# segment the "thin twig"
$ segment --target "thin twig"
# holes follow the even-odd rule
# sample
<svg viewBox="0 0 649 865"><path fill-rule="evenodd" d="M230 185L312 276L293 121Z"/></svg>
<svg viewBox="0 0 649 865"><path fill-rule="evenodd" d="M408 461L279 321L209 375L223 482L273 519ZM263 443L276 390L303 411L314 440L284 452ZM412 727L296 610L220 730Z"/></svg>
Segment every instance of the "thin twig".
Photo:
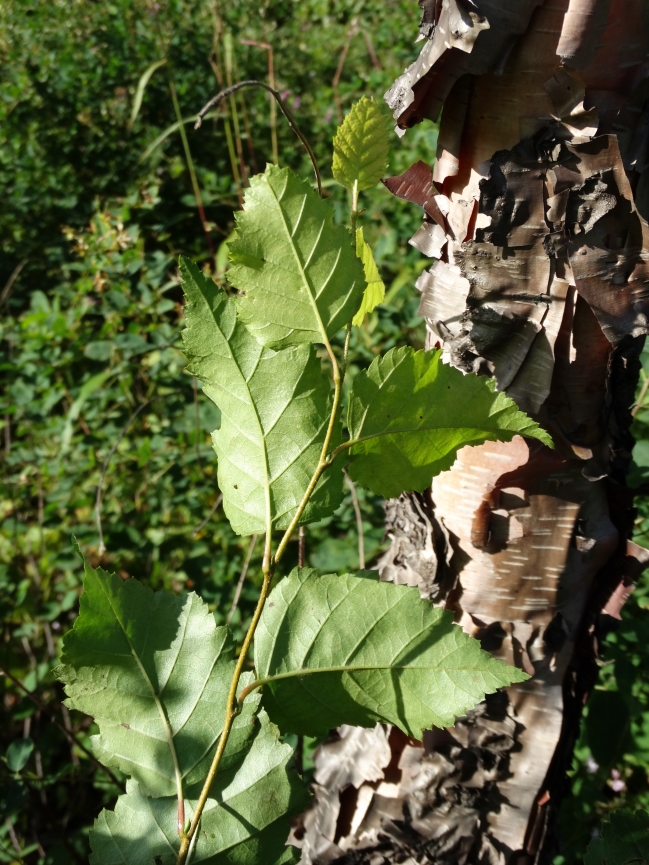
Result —
<svg viewBox="0 0 649 865"><path fill-rule="evenodd" d="M305 559L305 528L303 524L299 529L298 538L298 567L303 568Z"/></svg>
<svg viewBox="0 0 649 865"><path fill-rule="evenodd" d="M217 102L245 87L260 87L272 94L289 124L304 146L311 160L316 178L319 193L322 197L322 187L321 178L315 155L308 141L300 131L290 111L276 90L263 82L255 80L247 80L233 85L225 89L210 99L198 113L198 117L194 129L200 128L204 116Z"/></svg>
<svg viewBox="0 0 649 865"><path fill-rule="evenodd" d="M213 783L228 741L233 722L240 710L237 698L237 691L244 665L271 587L276 566L280 561L293 534L301 519L310 497L321 476L331 463L327 458L339 410L342 393L343 376L326 334L323 334L323 340L332 365L334 388L331 413L318 464L297 509L276 550L274 557L272 555L272 524L270 510L267 511L265 541L262 565L263 581L259 598L238 657L227 698L224 724L216 751L195 808L195 812L188 831L180 836L181 842L176 865L185 865L192 840L196 833Z"/></svg>
<svg viewBox="0 0 649 865"><path fill-rule="evenodd" d="M228 627L236 610L242 589L247 573L254 550L258 536L257 534L253 534L251 540L250 546L239 578L230 610L226 619L226 625Z"/></svg>
<svg viewBox="0 0 649 865"><path fill-rule="evenodd" d="M11 819L7 816L6 821L9 836L13 846L17 853L20 861L23 862L22 855L22 849L19 842Z"/></svg>
<svg viewBox="0 0 649 865"><path fill-rule="evenodd" d="M98 768L102 770L117 786L121 786L119 781L110 769L100 763L92 753L78 738L71 730L69 731L58 721L49 707L31 693L24 684L5 669L0 666L0 675L6 677L22 690L27 697L36 705L38 709L48 715L54 724L69 740L80 748Z"/></svg>
<svg viewBox="0 0 649 865"><path fill-rule="evenodd" d="M215 252L204 209L202 198L187 136L185 130L174 84L170 74L168 75L168 83L177 122L179 123L179 130L189 172L196 203L211 258L213 262L215 258Z"/></svg>
<svg viewBox="0 0 649 865"><path fill-rule="evenodd" d="M0 293L0 307L8 299L15 282L20 274L20 272L27 263L29 259L23 257L23 260L16 265L9 275L9 279L5 282L4 287Z"/></svg>
<svg viewBox="0 0 649 865"><path fill-rule="evenodd" d="M0 306L2 306L9 296L15 281L26 264L29 259L23 259L14 269L10 275L2 290L0 293Z"/></svg>
<svg viewBox="0 0 649 865"><path fill-rule="evenodd" d="M201 464L199 443L200 431L200 419L198 399L198 395L197 380L196 376L193 376L193 391L194 397L195 419L195 450L197 462L200 468Z"/></svg>
<svg viewBox="0 0 649 865"><path fill-rule="evenodd" d="M60 704L61 712L65 729L70 733L72 733L72 727L69 712L64 703ZM74 744L70 741L70 753L71 759L75 767L79 768L80 764L79 758L74 749Z"/></svg>
<svg viewBox="0 0 649 865"><path fill-rule="evenodd" d="M247 169L245 163L239 123L238 111L233 90L230 95L230 104L235 136L236 150L238 156L243 185L247 186ZM228 31L222 34L222 38L224 46L224 54L226 77L228 88L232 88L233 50L233 42L231 33Z"/></svg>
<svg viewBox="0 0 649 865"><path fill-rule="evenodd" d="M268 54L268 83L273 90L275 89L274 66L274 58L272 46L266 42L258 42L253 40L241 39L242 44L261 48L267 50ZM271 96L270 103L270 115L271 141L273 164L279 165L276 112L276 105L275 101Z"/></svg>
<svg viewBox="0 0 649 865"><path fill-rule="evenodd" d="M382 66L374 48L371 38L368 32L363 27L361 31L373 66L375 70L381 70Z"/></svg>
<svg viewBox="0 0 649 865"><path fill-rule="evenodd" d="M192 532L192 536L194 539L205 526L209 521L221 503L223 496L221 492L217 497L209 512L205 518L201 522L197 528Z"/></svg>
<svg viewBox="0 0 649 865"><path fill-rule="evenodd" d="M339 94L338 87L339 82L350 45L354 37L359 31L358 21L359 22L358 16L355 16L351 21L347 39L342 49L335 75L332 81L332 87L334 91L334 96L336 104L339 124L343 122L342 106Z"/></svg>
<svg viewBox="0 0 649 865"><path fill-rule="evenodd" d="M358 537L359 570L365 570L365 559L364 540L362 516L354 483L345 470L345 478L351 493L353 507L356 517Z"/></svg>
<svg viewBox="0 0 649 865"><path fill-rule="evenodd" d="M271 587L274 572L271 560L272 525L268 519L262 569L263 569L263 580L261 592L250 624L243 642L231 682L226 702L225 720L216 751L195 808L194 815L187 833L181 835L181 842L176 865L185 865L192 840L196 833L215 777L228 741L232 725L239 711L237 704L237 690L245 662L260 618Z"/></svg>

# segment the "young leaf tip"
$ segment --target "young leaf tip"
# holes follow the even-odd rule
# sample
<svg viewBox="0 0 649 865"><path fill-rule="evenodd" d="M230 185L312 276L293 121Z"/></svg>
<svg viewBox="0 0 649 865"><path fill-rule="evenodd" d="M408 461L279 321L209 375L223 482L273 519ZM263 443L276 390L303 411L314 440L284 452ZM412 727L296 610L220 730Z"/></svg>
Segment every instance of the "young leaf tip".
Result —
<svg viewBox="0 0 649 865"><path fill-rule="evenodd" d="M352 108L337 131L333 141L334 153L332 171L335 180L350 190L356 186L357 191L369 188L377 184L387 170L390 147L390 138L392 123L383 110L373 99L362 97Z"/></svg>

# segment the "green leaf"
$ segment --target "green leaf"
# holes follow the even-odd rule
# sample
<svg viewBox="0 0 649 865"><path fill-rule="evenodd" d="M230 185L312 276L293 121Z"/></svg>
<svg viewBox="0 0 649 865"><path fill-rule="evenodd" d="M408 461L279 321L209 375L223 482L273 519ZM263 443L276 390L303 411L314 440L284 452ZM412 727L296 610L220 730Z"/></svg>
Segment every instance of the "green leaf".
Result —
<svg viewBox="0 0 649 865"><path fill-rule="evenodd" d="M245 294L238 301L241 318L259 342L273 348L313 342L325 342L350 320L360 304L365 285L361 264L351 247L349 233L342 227L332 225L333 205L328 200L321 200L310 184L288 169L269 165L265 173L252 178L250 187L245 194L244 211L237 214L237 238L228 244L233 265L228 272L229 282Z"/></svg>
<svg viewBox="0 0 649 865"><path fill-rule="evenodd" d="M320 576L311 569L296 569L273 590L264 609L255 637L255 664L258 680L264 680L262 704L282 731L317 736L341 724L369 727L378 721L392 724L419 740L424 729L452 725L455 719L496 689L529 678L523 671L505 665L480 649L480 644L453 624L453 613L435 608L420 597L417 589L380 581L376 572Z"/></svg>
<svg viewBox="0 0 649 865"><path fill-rule="evenodd" d="M192 865L201 862L213 865L251 865L256 862L265 865L288 865L299 860L299 850L285 846L290 827L289 820L308 806L309 796L301 780L289 763L293 752L291 747L278 741L277 731L262 712L258 730L250 749L242 761L217 775L201 820L196 847L191 858ZM158 865L175 865L178 843L176 828L176 802L173 798L147 799L133 782L128 782L126 795L119 797L114 811L103 810L90 833L91 865L152 865L154 858ZM185 817L192 818L195 801L189 800Z"/></svg>
<svg viewBox="0 0 649 865"><path fill-rule="evenodd" d="M600 837L595 839L589 844L584 861L585 865L645 865L649 862L649 814L643 811L632 812L626 809L611 813L610 822L603 824Z"/></svg>
<svg viewBox="0 0 649 865"><path fill-rule="evenodd" d="M203 389L221 410L221 426L212 436L218 459L218 477L226 515L239 535L265 532L268 518L279 529L288 526L318 463L331 410L331 389L312 346L299 346L277 352L262 347L237 318L234 301L186 259L181 259L180 268L188 304L186 310L187 327L183 336L190 371L204 383ZM342 502L342 468L340 462L324 474L303 514L301 524L327 516ZM339 441L341 433L338 425L334 438Z"/></svg>
<svg viewBox="0 0 649 865"><path fill-rule="evenodd" d="M354 326L362 326L366 314L370 313L385 299L385 286L381 278L371 249L365 240L362 227L356 230L356 255L362 261L367 284L359 310L351 321Z"/></svg>
<svg viewBox="0 0 649 865"><path fill-rule="evenodd" d="M156 70L167 63L166 57L151 64L144 72L139 79L135 94L131 113L127 127L128 131L132 131L134 125L140 110L146 87L150 79Z"/></svg>
<svg viewBox="0 0 649 865"><path fill-rule="evenodd" d="M332 170L335 180L351 190L356 182L358 191L371 187L377 184L387 169L390 146L391 121L374 100L364 97L355 104L338 129L333 141L334 151Z"/></svg>
<svg viewBox="0 0 649 865"><path fill-rule="evenodd" d="M6 753L6 757L8 768L13 772L19 772L23 769L32 753L34 748L34 744L32 739L28 737L22 739L14 740L9 746Z"/></svg>
<svg viewBox="0 0 649 865"><path fill-rule="evenodd" d="M359 443L352 445L349 473L354 480L385 498L394 498L404 491L423 491L430 485L432 477L452 466L459 448L495 440L510 441L516 434L538 439L548 446L553 446L551 438L539 425L518 409L515 403L503 393L495 393L492 380L472 374L465 375L451 366L442 363L439 351L414 351L410 346L392 350L374 360L368 370L358 374L354 381L348 409L348 426L351 438Z"/></svg>
<svg viewBox="0 0 649 865"><path fill-rule="evenodd" d="M122 582L121 577L86 566L79 616L63 641L62 666L55 671L64 685L68 699L65 705L93 716L101 732L91 740L97 757L106 765L118 769L135 779L146 796L173 796L177 790L177 771L186 786L204 779L223 725L227 695L235 665L234 647L227 627L217 627L207 605L195 593L175 596L163 591L155 592L133 578ZM235 721L236 730L228 743L228 759L244 746L251 733L251 709Z"/></svg>

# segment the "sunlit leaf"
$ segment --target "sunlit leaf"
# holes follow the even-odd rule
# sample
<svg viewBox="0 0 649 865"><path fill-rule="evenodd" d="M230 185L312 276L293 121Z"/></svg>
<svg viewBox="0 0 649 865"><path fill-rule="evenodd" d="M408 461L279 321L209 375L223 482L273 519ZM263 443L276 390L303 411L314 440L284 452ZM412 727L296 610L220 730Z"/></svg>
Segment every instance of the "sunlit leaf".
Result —
<svg viewBox="0 0 649 865"><path fill-rule="evenodd" d="M352 320L353 325L361 326L366 315L372 312L385 298L385 286L381 278L371 249L365 240L362 227L356 230L356 251L358 258L362 261L367 284L359 310Z"/></svg>
<svg viewBox="0 0 649 865"><path fill-rule="evenodd" d="M320 576L312 569L295 570L274 589L265 607L255 638L255 663L258 679L265 680L262 703L282 731L318 736L341 724L372 726L378 721L394 724L418 740L425 728L447 726L497 688L528 679L526 674L495 659L481 649L478 641L465 634L453 621L453 615L420 598L418 589L381 581L375 572Z"/></svg>
<svg viewBox="0 0 649 865"><path fill-rule="evenodd" d="M390 137L391 123L385 112L371 99L364 97L355 104L338 129L334 139L334 153L332 169L335 180L351 190L356 182L359 191L376 185L387 170L390 145Z"/></svg>
<svg viewBox="0 0 649 865"><path fill-rule="evenodd" d="M152 797L173 796L177 789L177 772L185 785L204 779L223 725L227 695L235 664L233 643L226 627L217 627L206 603L195 594L173 595L164 591L155 592L135 579L126 579L86 566L79 616L64 640L62 666L56 669L68 695L66 705L94 717L100 732L93 739L93 750L105 765L117 768L137 781L142 792ZM250 736L253 707L235 721L237 728L228 745L230 755L236 754Z"/></svg>
<svg viewBox="0 0 649 865"><path fill-rule="evenodd" d="M285 846L290 828L289 819L306 808L309 798L305 787L290 763L293 748L279 742L276 730L263 712L256 726L256 734L250 749L239 762L218 773L203 814L191 863L209 863L213 865L250 865L257 862L266 865L289 865L299 860L299 850ZM103 810L90 833L91 865L175 865L179 842L176 830L176 800L172 798L152 799L144 796L136 783L130 781L125 795L119 797L114 810ZM197 789L188 798L185 817L192 818Z"/></svg>
<svg viewBox="0 0 649 865"><path fill-rule="evenodd" d="M265 532L268 519L277 527L286 527L295 513L319 460L331 409L331 389L312 346L302 345L276 352L262 347L237 318L235 302L186 259L181 259L181 272L188 303L186 310L187 330L182 334L190 369L203 383L203 389L221 410L221 426L212 435L218 459L218 477L226 514L236 532L243 534ZM342 500L342 470L339 463L323 476L301 519L303 523L329 515ZM336 442L341 434L338 425L335 437Z"/></svg>
<svg viewBox="0 0 649 865"><path fill-rule="evenodd" d="M253 177L245 194L244 210L237 214L237 238L228 243L232 265L228 272L229 282L245 294L238 300L241 318L250 331L263 345L275 348L327 340L350 320L360 304L365 285L361 263L354 254L348 232L342 227L333 225L333 207L330 201L320 199L309 183L288 169L268 165L265 174Z"/></svg>
<svg viewBox="0 0 649 865"><path fill-rule="evenodd" d="M348 408L348 426L351 438L357 442L351 449L350 476L362 485L387 498L394 498L404 491L424 491L430 484L433 476L451 467L459 448L495 440L509 441L516 435L533 437L552 447L551 438L538 424L518 409L515 403L503 393L496 393L490 379L472 374L465 375L453 367L442 363L439 351L416 351L409 347L391 350L374 360L368 370L358 374L354 380Z"/></svg>

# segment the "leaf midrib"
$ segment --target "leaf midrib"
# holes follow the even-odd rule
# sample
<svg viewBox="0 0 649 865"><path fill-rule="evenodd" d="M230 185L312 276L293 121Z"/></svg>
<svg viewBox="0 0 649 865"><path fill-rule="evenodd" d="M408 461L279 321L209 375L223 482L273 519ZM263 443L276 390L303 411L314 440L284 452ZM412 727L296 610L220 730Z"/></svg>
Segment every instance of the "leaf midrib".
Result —
<svg viewBox="0 0 649 865"><path fill-rule="evenodd" d="M371 665L344 665L328 667L318 667L300 668L283 673L265 677L254 682L256 688L276 681L294 678L302 678L309 675L332 673L349 673L371 671L413 670L438 671L445 674L462 673L467 672L492 675L488 669L481 669L474 666L441 666L442 662L434 664L391 664L387 662L383 664Z"/></svg>
<svg viewBox="0 0 649 865"><path fill-rule="evenodd" d="M244 374L227 337L221 328L215 313L197 283L196 284L200 294L211 316L215 327L228 347L231 361L243 381L258 427L264 461L265 484L263 483L266 513L266 525L271 526L272 513L271 508L268 456L263 428L257 408L250 391L249 383L258 367L263 353L263 348L259 350L254 366L248 379ZM235 317L232 334L233 336L238 326L242 326Z"/></svg>
<svg viewBox="0 0 649 865"><path fill-rule="evenodd" d="M440 432L444 430L454 430L471 429L482 433L503 432L516 432L516 434L524 434L524 430L513 431L505 427L500 427L495 423L493 427L470 425L454 425L446 424L438 426L429 426L433 418L425 418L425 424L404 428L383 430L369 435L359 436L349 440L349 447L383 436L392 435L404 435L417 432ZM361 433L365 425L368 413L381 392L408 357L407 350L403 350L403 355L397 360L379 385L377 391L377 395L368 400L356 429ZM496 419L500 415L507 412L508 406L488 417ZM405 396L402 404L408 400ZM355 398L360 401L359 397Z"/></svg>
<svg viewBox="0 0 649 865"><path fill-rule="evenodd" d="M461 648L455 645L433 666L417 665L396 665L391 662L375 665L359 665L347 664L329 668L315 667L302 667L280 674L264 677L256 682L261 683L323 672L350 672L356 670L413 669L439 669L444 672L449 671L458 672L476 668L440 667L448 657ZM346 591L335 605L329 608L328 613L310 637L309 643L303 654L304 661L314 650L314 646L321 632L330 622L331 617L340 606L348 601L355 589L362 590L360 585ZM304 580L289 602L284 599L285 607L280 623L274 628L275 632L268 657L267 668L272 666L272 661L280 631L286 622L286 615L291 605L295 603L300 592L308 586L308 580ZM373 621L347 653L348 659L358 647L386 616L393 613L400 600L386 609ZM410 645L421 637L423 633L433 627L438 622L431 622L424 625L403 644L396 653L397 657L407 651Z"/></svg>
<svg viewBox="0 0 649 865"><path fill-rule="evenodd" d="M97 581L129 646L133 657L140 670L142 676L149 688L159 714L173 762L177 785L177 791L179 798L182 794L182 777L172 731L163 705L133 645L113 603L102 581L98 579ZM148 624L149 629L152 619L150 618Z"/></svg>
<svg viewBox="0 0 649 865"><path fill-rule="evenodd" d="M292 234L287 223L280 201L274 189L265 177L268 188L277 204L277 208L288 239L289 245L293 253L298 269L299 275L307 292L319 330L325 344L328 344L328 337L318 309L315 295L315 291L307 277L305 269L308 265L303 265L300 257ZM324 226L324 221L322 221L318 235L307 261L310 262L320 240ZM296 233L306 205L306 193L304 193L302 206L298 220L295 227ZM288 184L288 180L284 188L286 190Z"/></svg>

